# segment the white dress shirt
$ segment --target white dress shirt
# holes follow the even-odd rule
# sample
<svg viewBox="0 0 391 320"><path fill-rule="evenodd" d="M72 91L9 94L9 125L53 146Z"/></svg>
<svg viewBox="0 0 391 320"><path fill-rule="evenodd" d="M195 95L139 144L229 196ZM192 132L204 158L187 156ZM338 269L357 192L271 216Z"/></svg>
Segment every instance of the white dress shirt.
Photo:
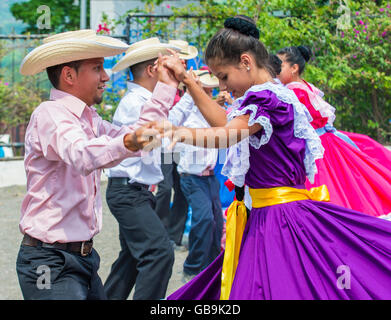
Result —
<svg viewBox="0 0 391 320"><path fill-rule="evenodd" d="M192 112L194 107L194 102L191 96L186 92L181 98L172 108L169 112L168 119L173 125L178 126L182 126L186 120ZM162 138L162 152L165 153L180 152L180 147L177 143L173 150L167 148L171 142L169 138Z"/></svg>
<svg viewBox="0 0 391 320"><path fill-rule="evenodd" d="M156 184L161 181L163 177L160 167L160 151L159 148L148 152L141 151L141 157L128 158L124 160L118 165L108 170L107 173L108 177L116 177L129 178L129 183L133 183L136 182L148 185ZM113 119L113 123L117 125L130 125L136 123L140 116L142 106L152 97L152 92L137 84L132 82L127 83L128 90L124 97L121 100L115 112Z"/></svg>
<svg viewBox="0 0 391 320"><path fill-rule="evenodd" d="M157 148L149 152L141 151L141 157L127 158L118 165L108 170L107 173L108 177L125 177L129 178L129 183L137 182L147 185L152 185L157 184L164 179L161 169L161 148ZM113 123L117 125L130 125L136 122L139 118L141 113L141 109L145 102L151 98L152 93L145 88L133 82L127 82L128 91L121 100L115 112L113 119ZM187 118L193 107L193 101L190 95L185 94L181 99L169 112L169 119L174 123L181 123Z"/></svg>
<svg viewBox="0 0 391 320"><path fill-rule="evenodd" d="M178 143L177 145L177 149L180 153L180 159L176 170L180 173L185 173L202 176L206 171L213 170L216 164L218 156L218 149L197 147L188 144ZM182 125L189 128L208 128L210 126L190 97L192 101L192 106L191 111L183 123L177 124L172 121L174 125ZM171 110L169 116L169 121L171 116Z"/></svg>

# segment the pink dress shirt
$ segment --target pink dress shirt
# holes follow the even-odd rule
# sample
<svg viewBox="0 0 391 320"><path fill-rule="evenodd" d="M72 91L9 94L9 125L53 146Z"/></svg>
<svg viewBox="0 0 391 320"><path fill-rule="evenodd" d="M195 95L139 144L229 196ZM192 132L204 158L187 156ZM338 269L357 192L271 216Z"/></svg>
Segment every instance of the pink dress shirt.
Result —
<svg viewBox="0 0 391 320"><path fill-rule="evenodd" d="M89 107L79 99L63 91L52 89L50 95L50 100L40 104L32 114L25 136L25 158L24 162L27 178L27 193L23 201L21 211L21 218L19 226L21 232L48 243L59 242L63 243L89 240L101 230L102 224L102 202L100 194L100 177L102 168L108 168L118 164L127 157L140 156L140 152L132 152L125 148L123 141L125 134L130 133L137 127L151 121L167 118L168 112L174 101L176 89L159 81L150 100L144 105L140 119L134 126L126 127L119 127L101 119L94 107Z"/></svg>

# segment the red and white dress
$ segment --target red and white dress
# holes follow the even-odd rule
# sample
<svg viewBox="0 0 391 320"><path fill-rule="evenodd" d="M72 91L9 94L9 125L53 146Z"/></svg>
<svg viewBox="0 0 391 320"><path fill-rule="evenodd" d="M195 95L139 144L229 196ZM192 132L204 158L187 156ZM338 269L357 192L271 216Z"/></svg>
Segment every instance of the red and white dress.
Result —
<svg viewBox="0 0 391 320"><path fill-rule="evenodd" d="M323 93L313 85L305 82L293 82L286 85L289 89L293 90L298 98L307 108L313 119L311 125L315 128L321 139L325 151L323 159L316 160L318 172L312 185L307 178L306 187L311 188L326 184L329 190L330 202L374 216L386 218L391 211L391 151L367 136L361 134L338 131L332 126L335 119L335 108L322 99Z"/></svg>

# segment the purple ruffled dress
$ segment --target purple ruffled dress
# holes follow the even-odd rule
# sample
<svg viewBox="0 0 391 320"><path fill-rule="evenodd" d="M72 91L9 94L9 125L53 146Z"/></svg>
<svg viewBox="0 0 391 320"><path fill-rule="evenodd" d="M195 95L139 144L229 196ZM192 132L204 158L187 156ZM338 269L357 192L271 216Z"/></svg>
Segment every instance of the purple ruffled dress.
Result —
<svg viewBox="0 0 391 320"><path fill-rule="evenodd" d="M284 299L391 299L391 222L329 203L309 200L303 200L260 208L252 208L243 236L239 261L229 298L235 300ZM270 188L280 186L303 188L306 178L306 140L295 136L295 113L292 105L281 100L275 89L265 90L261 87L253 91L251 87L244 97L235 114L250 114L250 124L256 122L263 124L263 129L250 138L249 154L249 168L245 178L245 184L252 188ZM211 300L220 298L221 274L224 253L222 253L203 272L168 297L173 300L181 299L190 300L206 299ZM285 90L279 87L280 93Z"/></svg>

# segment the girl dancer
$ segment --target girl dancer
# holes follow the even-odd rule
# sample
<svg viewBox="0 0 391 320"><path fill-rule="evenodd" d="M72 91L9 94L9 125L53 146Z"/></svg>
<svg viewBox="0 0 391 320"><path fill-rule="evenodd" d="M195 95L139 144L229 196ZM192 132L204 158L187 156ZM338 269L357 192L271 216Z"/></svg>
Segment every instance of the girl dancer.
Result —
<svg viewBox="0 0 391 320"><path fill-rule="evenodd" d="M200 129L192 129L170 126L160 129L167 135L173 134L172 140L208 147L220 147L233 144L230 138L249 139L249 154L246 165L244 157L237 162L231 161L231 169L241 167L252 197L252 208L245 229L232 285L226 281L222 254L206 269L184 286L171 295L167 299L219 299L223 287L222 298L239 299L391 299L391 223L371 216L319 200L327 200L327 188L315 188L309 191L304 186L306 175L312 180L316 172L315 160L322 157L323 149L318 136L307 119L307 111L291 90L273 81L273 71L268 58L268 52L258 38L259 32L250 19L239 16L225 20L225 28L216 33L210 41L205 52L205 58L210 69L219 79L221 89L233 92L236 99L233 111L226 122L224 110L212 103L187 73L176 57L163 57L165 66L172 70L178 81L183 81L202 112L216 127ZM226 296L226 287L230 290Z"/></svg>
<svg viewBox="0 0 391 320"><path fill-rule="evenodd" d="M323 94L318 88L302 79L301 75L304 70L306 62L310 59L311 51L306 47L300 46L298 47L288 47L280 50L277 54L282 61L281 72L278 76L282 83L294 91L299 100L306 106L312 117L311 125L315 128L321 139L325 152L323 159L317 161L318 173L315 177L314 183L307 182L305 187L309 188L325 184L329 188L330 202L375 216L385 216L391 212L391 152L375 141L364 135L338 131L333 127L335 109L322 98Z"/></svg>

